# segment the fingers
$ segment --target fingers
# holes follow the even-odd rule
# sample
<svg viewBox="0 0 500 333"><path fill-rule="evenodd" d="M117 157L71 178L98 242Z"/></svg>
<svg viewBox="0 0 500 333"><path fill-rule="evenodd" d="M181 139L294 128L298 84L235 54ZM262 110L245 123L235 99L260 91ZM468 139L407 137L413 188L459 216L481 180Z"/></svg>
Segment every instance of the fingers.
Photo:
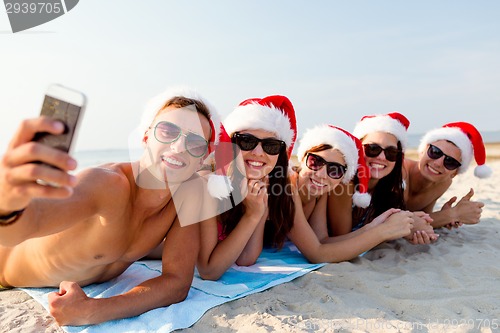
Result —
<svg viewBox="0 0 500 333"><path fill-rule="evenodd" d="M456 198L458 197L454 196L448 200L443 206L443 207L447 206L451 207L451 205L458 199Z"/></svg>
<svg viewBox="0 0 500 333"><path fill-rule="evenodd" d="M38 117L40 118L24 120L19 127L9 145L9 149L15 148L27 142L31 141L34 137L36 133L41 132L45 132L53 134L62 134L64 131L64 125L59 121L55 120L45 117Z"/></svg>
<svg viewBox="0 0 500 333"><path fill-rule="evenodd" d="M429 244L430 242L430 241L427 236L427 239L424 237L428 235L427 234L420 231L416 231L413 236L413 244L420 244L418 245Z"/></svg>
<svg viewBox="0 0 500 333"><path fill-rule="evenodd" d="M79 284L73 281L62 281L60 284L60 293L63 294L70 292L79 291L83 289L79 286Z"/></svg>
<svg viewBox="0 0 500 333"><path fill-rule="evenodd" d="M9 182L13 185L20 185L28 183L34 183L38 180L42 180L46 182L58 184L60 186L65 186L72 187L76 185L76 177L60 170L44 164L39 164L31 163L29 164L24 164L10 170L9 174Z"/></svg>
<svg viewBox="0 0 500 333"><path fill-rule="evenodd" d="M428 213L426 213L422 211L417 211L419 212L414 212L414 214L415 216L424 220L425 220L426 223L430 224L433 220Z"/></svg>
<svg viewBox="0 0 500 333"><path fill-rule="evenodd" d="M76 178L66 172L76 169L76 161L64 152L37 142L31 141L37 132L47 132L53 134L61 134L64 130L64 125L60 122L44 117L26 120L22 122L10 143L9 148L0 161L0 187L9 195L3 198L4 204L9 207L14 203L25 207L31 199L36 197L55 198L65 198L72 194L72 189L76 184ZM55 186L43 186L49 184Z"/></svg>
<svg viewBox="0 0 500 333"><path fill-rule="evenodd" d="M385 219L392 215L393 214L401 212L401 209L391 208L389 209L380 215L382 217Z"/></svg>
<svg viewBox="0 0 500 333"><path fill-rule="evenodd" d="M248 185L249 194L252 194L257 196L262 194L267 193L267 184L259 180L249 180Z"/></svg>
<svg viewBox="0 0 500 333"><path fill-rule="evenodd" d="M3 161L7 166L12 167L27 163L40 162L53 166L64 171L74 170L77 165L76 161L66 153L57 149L35 142L29 142L13 150L4 156L4 160Z"/></svg>

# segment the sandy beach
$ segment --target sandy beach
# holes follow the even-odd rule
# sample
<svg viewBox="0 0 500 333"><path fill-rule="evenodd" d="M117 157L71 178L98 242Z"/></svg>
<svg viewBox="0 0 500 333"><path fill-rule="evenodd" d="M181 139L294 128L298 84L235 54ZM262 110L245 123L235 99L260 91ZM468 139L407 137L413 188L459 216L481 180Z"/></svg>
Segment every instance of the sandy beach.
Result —
<svg viewBox="0 0 500 333"><path fill-rule="evenodd" d="M496 187L500 184L500 161L489 158L489 164L495 172L488 180L479 180L473 176L471 166L466 174L458 176L452 187L438 203L439 208L444 201L454 195L462 198L472 186L476 192L474 199L485 203L480 224L452 230L439 230L440 238L434 245L414 246L404 241L396 241L380 245L362 257L348 262L327 265L293 281L211 309L194 326L181 332L409 332L500 332L500 201L500 193ZM43 307L21 290L0 291L0 332L64 332L57 325Z"/></svg>

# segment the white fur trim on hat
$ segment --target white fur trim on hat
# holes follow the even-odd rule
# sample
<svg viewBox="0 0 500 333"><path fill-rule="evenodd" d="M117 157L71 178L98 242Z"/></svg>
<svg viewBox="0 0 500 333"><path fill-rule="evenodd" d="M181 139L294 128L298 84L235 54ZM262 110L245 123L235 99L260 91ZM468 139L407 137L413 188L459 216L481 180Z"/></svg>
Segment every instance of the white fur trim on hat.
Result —
<svg viewBox="0 0 500 333"><path fill-rule="evenodd" d="M428 145L440 140L445 140L449 141L453 143L460 149L461 153L461 165L458 170L458 174L464 173L468 168L472 160L473 154L473 150L472 143L464 132L458 128L454 127L444 127L436 129L427 132L421 140L418 151L421 153L426 151Z"/></svg>
<svg viewBox="0 0 500 333"><path fill-rule="evenodd" d="M274 107L264 106L257 103L253 103L236 107L223 121L224 126L229 136L239 131L257 129L268 131L276 134L278 139L283 140L288 148L293 143L294 131L291 127L290 121L286 115L279 109Z"/></svg>
<svg viewBox="0 0 500 333"><path fill-rule="evenodd" d="M405 151L407 144L407 131L403 124L397 120L389 116L385 115L379 115L374 117L366 118L357 123L352 133L355 136L361 140L365 136L370 133L377 132L383 132L391 134L395 136L401 143L403 151Z"/></svg>
<svg viewBox="0 0 500 333"><path fill-rule="evenodd" d="M300 162L305 156L308 150L318 145L325 144L331 145L333 149L339 150L343 155L347 165L346 173L342 180L344 184L349 183L357 172L358 160L358 151L355 142L343 132L328 125L319 125L307 130L300 141L297 157Z"/></svg>

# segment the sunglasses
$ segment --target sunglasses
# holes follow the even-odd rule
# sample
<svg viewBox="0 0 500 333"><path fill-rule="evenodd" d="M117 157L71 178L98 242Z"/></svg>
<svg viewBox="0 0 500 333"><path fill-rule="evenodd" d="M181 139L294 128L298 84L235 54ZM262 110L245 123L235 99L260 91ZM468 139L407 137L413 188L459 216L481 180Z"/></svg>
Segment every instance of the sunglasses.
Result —
<svg viewBox="0 0 500 333"><path fill-rule="evenodd" d="M185 136L185 147L187 152L192 156L197 158L204 156L208 149L208 143L206 139L201 136L190 132L186 133L182 133L182 129L174 123L164 121L157 123L154 129L154 133L156 140L162 143L166 144L170 144L178 140L181 136Z"/></svg>
<svg viewBox="0 0 500 333"><path fill-rule="evenodd" d="M442 157L443 156L445 156L443 163L443 164L446 169L451 171L456 169L460 167L461 163L456 160L456 159L443 153L443 151L439 148L429 143L429 147L427 151L427 154L429 158L436 160Z"/></svg>
<svg viewBox="0 0 500 333"><path fill-rule="evenodd" d="M249 134L234 133L232 140L240 149L244 151L248 151L253 150L260 142L264 152L269 155L278 155L286 146L285 142L277 139L269 138L261 139Z"/></svg>
<svg viewBox="0 0 500 333"><path fill-rule="evenodd" d="M377 144L372 143L372 144L363 144L365 155L372 158L379 156L382 151L384 152L385 157L387 161L394 162L397 160L398 154L402 152L397 147L391 146L384 148Z"/></svg>
<svg viewBox="0 0 500 333"><path fill-rule="evenodd" d="M343 177L345 173L347 168L346 166L336 162L327 162L321 157L312 153L307 153L306 158L306 166L310 169L314 171L319 171L325 164L327 168L327 173L330 178L335 179L339 179Z"/></svg>

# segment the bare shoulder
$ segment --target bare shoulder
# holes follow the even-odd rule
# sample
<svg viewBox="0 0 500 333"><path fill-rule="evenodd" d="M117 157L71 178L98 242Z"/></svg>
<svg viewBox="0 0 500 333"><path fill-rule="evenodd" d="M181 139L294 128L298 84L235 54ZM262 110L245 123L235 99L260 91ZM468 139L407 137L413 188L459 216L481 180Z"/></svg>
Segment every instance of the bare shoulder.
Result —
<svg viewBox="0 0 500 333"><path fill-rule="evenodd" d="M98 197L107 197L111 194L115 201L122 196L128 196L130 194L131 182L133 179L130 163L116 163L114 164L108 164L83 170L77 175L78 182L77 187L78 192L79 192Z"/></svg>

